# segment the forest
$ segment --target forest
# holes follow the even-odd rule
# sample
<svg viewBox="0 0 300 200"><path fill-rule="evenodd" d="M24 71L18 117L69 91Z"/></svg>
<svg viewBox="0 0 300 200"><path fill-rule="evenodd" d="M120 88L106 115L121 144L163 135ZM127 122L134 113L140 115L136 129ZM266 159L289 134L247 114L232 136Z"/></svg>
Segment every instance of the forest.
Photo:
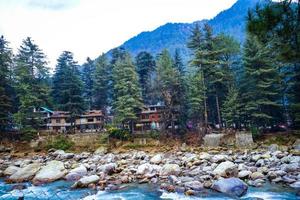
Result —
<svg viewBox="0 0 300 200"><path fill-rule="evenodd" d="M169 130L166 126L164 131L170 131L175 134L186 134L191 127L198 130L202 127L215 126L219 128L246 129L255 134L268 129L272 130L282 126L288 129L300 129L300 5L291 1L284 1L279 3L274 2L248 11L247 22L246 41L242 44L238 43L235 39L225 33L215 34L213 29L207 23L203 26L196 25L190 35L187 45L191 52L191 59L186 65L182 60L180 50L171 55L167 48L157 55L152 55L148 52L141 52L134 58L122 47L113 49L110 54L103 54L94 60L87 58L86 62L80 66L74 58L72 52L66 51L62 52L57 61L54 73L50 73L46 55L30 36L24 39L15 56L5 36L0 37L0 132L6 132L16 131L29 135L38 131L42 123L40 117L33 110L42 106L71 113L73 119L86 110L101 109L105 114L115 116L112 123L116 126L122 127L126 124L131 124L137 120L137 114L141 109L143 105L153 105L160 104L165 106L164 119L166 124L178 123L178 129Z"/></svg>

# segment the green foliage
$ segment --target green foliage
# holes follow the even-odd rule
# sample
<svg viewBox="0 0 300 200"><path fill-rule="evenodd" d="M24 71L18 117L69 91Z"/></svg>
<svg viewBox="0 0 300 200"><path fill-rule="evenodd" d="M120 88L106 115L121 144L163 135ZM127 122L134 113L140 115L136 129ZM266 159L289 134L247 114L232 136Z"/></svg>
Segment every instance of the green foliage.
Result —
<svg viewBox="0 0 300 200"><path fill-rule="evenodd" d="M138 54L135 59L136 64L137 72L139 76L139 83L141 88L143 100L146 104L150 104L153 103L153 96L151 93L151 85L152 81L151 79L153 75L153 73L155 69L155 62L152 55L150 53L143 51Z"/></svg>
<svg viewBox="0 0 300 200"><path fill-rule="evenodd" d="M9 93L9 88L11 88L11 82L9 78L10 69L12 65L12 52L3 36L1 36L0 39L0 131L3 131L7 129L9 124L11 124L10 113L11 115L12 107L12 101L10 91Z"/></svg>
<svg viewBox="0 0 300 200"><path fill-rule="evenodd" d="M240 117L240 109L239 94L237 89L235 86L231 86L233 87L230 87L228 93L224 102L222 112L224 120L226 124L226 127L232 127L236 128L238 126Z"/></svg>
<svg viewBox="0 0 300 200"><path fill-rule="evenodd" d="M94 81L93 76L95 69L95 65L93 61L88 57L86 61L87 62L83 64L83 68L82 71L81 76L83 84L83 96L85 100L86 105L89 110L92 108L93 102L93 89Z"/></svg>
<svg viewBox="0 0 300 200"><path fill-rule="evenodd" d="M137 112L141 109L142 105L141 92L138 81L138 76L135 70L135 67L132 62L130 56L126 53L124 60L118 59L113 69L114 91L113 108L115 116L114 120L115 119L117 123L123 123L121 124L129 123L130 127L132 125L133 121L137 119ZM132 132L132 126L131 129Z"/></svg>
<svg viewBox="0 0 300 200"><path fill-rule="evenodd" d="M282 115L281 108L278 102L280 99L280 79L278 71L274 62L274 58L272 53L272 49L268 46L261 44L256 37L249 35L244 46L243 62L244 64L244 74L241 86L242 96L242 104L243 110L245 117L251 125L262 126L272 125L281 119L280 114Z"/></svg>
<svg viewBox="0 0 300 200"><path fill-rule="evenodd" d="M93 89L92 94L93 92L93 97L94 101L93 104L93 108L100 109L104 111L109 104L110 93L110 89L111 73L111 67L108 63L106 56L103 53L96 61L96 67L95 71L93 75L93 83L94 83L92 87Z"/></svg>
<svg viewBox="0 0 300 200"><path fill-rule="evenodd" d="M160 135L160 132L156 130L151 130L149 134L150 138L155 139L159 139Z"/></svg>
<svg viewBox="0 0 300 200"><path fill-rule="evenodd" d="M51 148L55 149L64 150L68 150L74 146L74 142L71 141L68 137L60 135L61 136L58 136L53 140L48 143L46 147L47 149L51 149Z"/></svg>
<svg viewBox="0 0 300 200"><path fill-rule="evenodd" d="M108 143L109 139L109 134L105 132L106 133L101 133L99 137L99 142L100 144L104 144Z"/></svg>
<svg viewBox="0 0 300 200"><path fill-rule="evenodd" d="M107 132L110 138L118 139L126 141L130 139L131 139L131 135L129 131L125 129L122 129L114 127L109 127L107 130Z"/></svg>
<svg viewBox="0 0 300 200"><path fill-rule="evenodd" d="M34 139L36 139L37 135L37 130L36 130L29 126L25 126L27 127L23 127L21 130L21 140L26 141L30 141Z"/></svg>
<svg viewBox="0 0 300 200"><path fill-rule="evenodd" d="M25 39L20 47L15 59L15 67L14 71L15 83L15 87L17 95L19 101L18 105L18 112L14 115L19 128L21 129L25 129L25 131L29 129L39 129L41 125L42 120L38 113L33 112L35 108L39 109L38 108L49 104L49 92L50 90L48 81L49 79L49 70L47 66L46 57L42 51L37 45L33 43L32 39L28 37Z"/></svg>

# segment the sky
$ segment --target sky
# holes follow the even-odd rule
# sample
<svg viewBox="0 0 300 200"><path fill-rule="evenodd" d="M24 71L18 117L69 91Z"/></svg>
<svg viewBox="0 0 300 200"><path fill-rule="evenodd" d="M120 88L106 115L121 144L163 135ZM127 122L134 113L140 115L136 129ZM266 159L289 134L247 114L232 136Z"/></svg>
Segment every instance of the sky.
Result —
<svg viewBox="0 0 300 200"><path fill-rule="evenodd" d="M203 19L208 19L212 18L220 12L232 6L236 0L0 0L0 35L3 35L9 42L15 54L23 39L30 36L43 51L47 55L47 59L51 68L55 67L58 56L65 50L73 52L75 60L82 64L88 56L93 59L113 48L119 46L127 40L143 31L151 31L160 26L168 22L191 22Z"/></svg>

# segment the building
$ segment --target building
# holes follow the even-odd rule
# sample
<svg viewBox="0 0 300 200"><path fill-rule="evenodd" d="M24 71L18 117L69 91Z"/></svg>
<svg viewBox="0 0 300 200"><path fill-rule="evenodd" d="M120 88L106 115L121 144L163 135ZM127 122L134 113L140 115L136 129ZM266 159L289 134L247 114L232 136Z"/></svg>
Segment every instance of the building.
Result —
<svg viewBox="0 0 300 200"><path fill-rule="evenodd" d="M76 117L74 126L72 126L70 113L65 111L53 111L49 109L43 107L37 112L43 113L45 125L42 126L42 129L47 131L50 132L59 132L61 133L70 131L75 125L75 130L79 132L97 132L103 129L105 121L104 116L101 110L92 110L85 112L81 115L77 117Z"/></svg>
<svg viewBox="0 0 300 200"><path fill-rule="evenodd" d="M143 107L141 112L138 115L138 120L136 124L135 125L135 131L146 132L144 131L154 130L158 130L162 127L163 123L163 116L164 106L160 105L149 105Z"/></svg>

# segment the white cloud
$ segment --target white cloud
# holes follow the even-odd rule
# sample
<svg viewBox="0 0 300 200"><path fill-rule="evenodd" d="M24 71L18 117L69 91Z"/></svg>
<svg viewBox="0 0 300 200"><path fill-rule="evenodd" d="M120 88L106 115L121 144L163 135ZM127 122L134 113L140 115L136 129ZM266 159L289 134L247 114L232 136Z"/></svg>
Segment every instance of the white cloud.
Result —
<svg viewBox="0 0 300 200"><path fill-rule="evenodd" d="M59 54L64 50L72 51L79 63L84 62L87 56L94 58L112 48L120 45L125 41L143 31L147 31L152 30L168 22L191 22L205 18L211 18L221 11L230 7L237 0L130 0L37 0L0 0L0 34L3 34L11 44L15 51L21 43L22 39L28 36L32 37L49 58L50 66L54 67Z"/></svg>

